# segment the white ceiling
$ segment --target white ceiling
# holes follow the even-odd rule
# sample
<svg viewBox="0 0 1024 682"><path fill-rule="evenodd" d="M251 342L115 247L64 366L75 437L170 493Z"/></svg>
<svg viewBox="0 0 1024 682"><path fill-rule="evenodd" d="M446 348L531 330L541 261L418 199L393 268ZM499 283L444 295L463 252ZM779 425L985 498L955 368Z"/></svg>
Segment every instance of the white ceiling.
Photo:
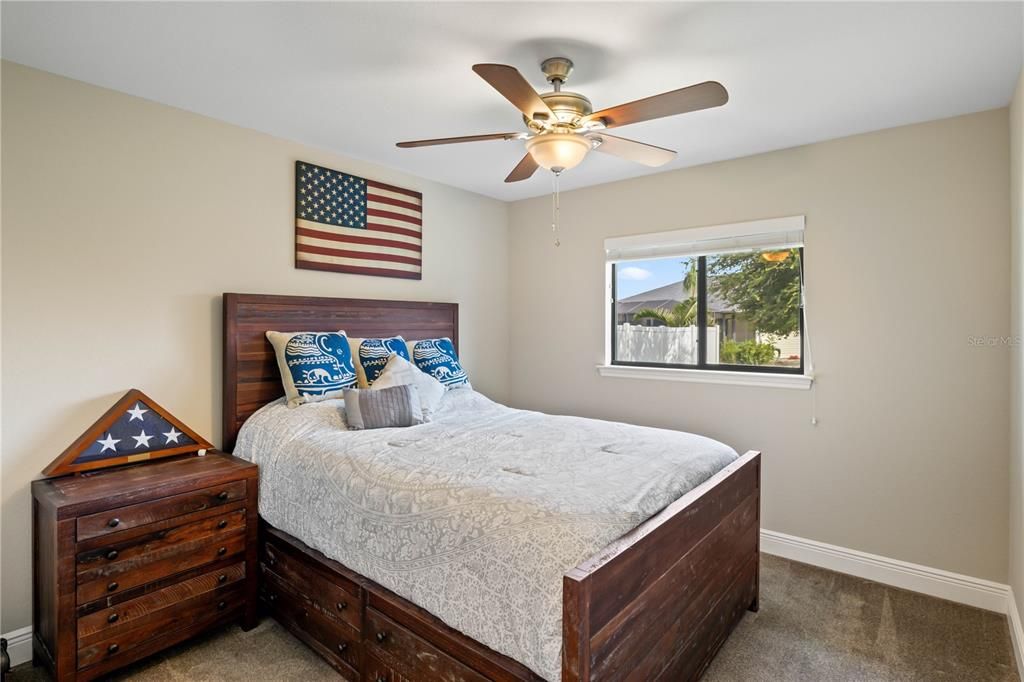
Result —
<svg viewBox="0 0 1024 682"><path fill-rule="evenodd" d="M469 69L474 62L514 64L538 89L546 85L537 65L546 56L570 56L578 65L566 89L582 91L600 108L706 80L722 81L732 97L724 107L617 129L616 134L679 150L677 160L662 170L733 158L867 131L1006 106L1022 64L1022 6L1018 3L523 3L99 3L2 2L2 55L13 61L161 102L342 154L357 157L501 199L512 200L550 192L550 176L540 171L529 181L508 185L502 179L525 152L519 140L400 150L393 145L399 140L521 130L519 113ZM563 190L657 172L605 154L593 154L562 178Z"/></svg>

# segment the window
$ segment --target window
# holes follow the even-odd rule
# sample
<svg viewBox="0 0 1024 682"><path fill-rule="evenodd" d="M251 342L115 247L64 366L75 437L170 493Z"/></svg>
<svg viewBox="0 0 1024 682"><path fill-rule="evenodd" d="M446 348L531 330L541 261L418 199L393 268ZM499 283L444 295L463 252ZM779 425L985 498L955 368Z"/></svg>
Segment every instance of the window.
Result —
<svg viewBox="0 0 1024 682"><path fill-rule="evenodd" d="M803 299L803 217L796 217L606 240L611 303L607 359L614 366L662 368L805 375L805 337Z"/></svg>

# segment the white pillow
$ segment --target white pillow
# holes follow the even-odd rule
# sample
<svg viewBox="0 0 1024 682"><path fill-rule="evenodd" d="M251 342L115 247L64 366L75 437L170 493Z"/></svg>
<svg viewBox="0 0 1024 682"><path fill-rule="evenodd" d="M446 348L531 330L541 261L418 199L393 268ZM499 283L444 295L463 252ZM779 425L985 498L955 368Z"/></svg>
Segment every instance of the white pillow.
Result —
<svg viewBox="0 0 1024 682"><path fill-rule="evenodd" d="M376 380L372 385L372 390L404 385L412 385L416 387L420 400L424 421L431 421L433 414L447 390L443 384L433 377L425 373L409 361L394 352L389 358L387 363Z"/></svg>

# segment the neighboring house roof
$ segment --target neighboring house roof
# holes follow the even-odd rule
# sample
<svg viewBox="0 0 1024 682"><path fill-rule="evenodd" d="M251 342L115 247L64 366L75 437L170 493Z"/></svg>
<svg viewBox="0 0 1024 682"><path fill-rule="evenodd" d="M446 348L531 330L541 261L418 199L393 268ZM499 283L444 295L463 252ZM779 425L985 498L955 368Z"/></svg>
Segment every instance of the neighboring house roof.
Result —
<svg viewBox="0 0 1024 682"><path fill-rule="evenodd" d="M689 297L684 291L683 280L672 283L619 300L616 305L616 314L631 314L646 308L669 310ZM724 313L737 312L737 307L709 290L708 298L709 310L713 313ZM710 283L713 278L708 278Z"/></svg>

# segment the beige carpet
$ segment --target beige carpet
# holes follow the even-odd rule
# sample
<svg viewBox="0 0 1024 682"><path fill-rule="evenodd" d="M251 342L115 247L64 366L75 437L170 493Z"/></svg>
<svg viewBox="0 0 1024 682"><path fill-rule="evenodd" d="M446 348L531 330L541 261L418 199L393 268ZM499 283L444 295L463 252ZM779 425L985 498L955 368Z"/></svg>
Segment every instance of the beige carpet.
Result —
<svg viewBox="0 0 1024 682"><path fill-rule="evenodd" d="M1005 617L769 556L763 556L761 612L747 614L726 643L704 678L708 681L823 681L827 680L1004 682L1018 680ZM250 633L232 627L195 643L182 645L128 669L115 679L159 682L330 680L340 678L312 652L269 618ZM14 671L9 682L26 682L46 679L46 674L25 664Z"/></svg>

